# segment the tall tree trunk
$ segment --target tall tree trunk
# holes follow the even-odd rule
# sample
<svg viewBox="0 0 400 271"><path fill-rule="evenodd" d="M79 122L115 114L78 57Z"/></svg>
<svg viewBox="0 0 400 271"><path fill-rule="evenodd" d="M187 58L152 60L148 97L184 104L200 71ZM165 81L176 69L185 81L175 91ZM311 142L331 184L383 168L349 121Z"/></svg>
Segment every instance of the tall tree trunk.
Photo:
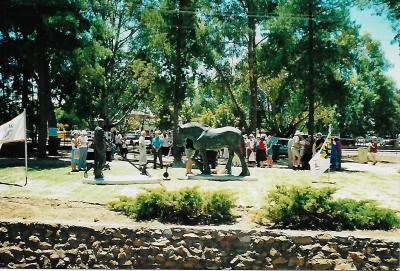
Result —
<svg viewBox="0 0 400 271"><path fill-rule="evenodd" d="M309 136L314 134L314 112L315 110L314 83L313 79L314 75L314 63L313 59L314 37L313 14L314 7L313 2L315 0L309 0L308 17L308 43L309 69L307 89L307 96L309 103L309 111L307 127Z"/></svg>
<svg viewBox="0 0 400 271"><path fill-rule="evenodd" d="M104 124L102 128L106 131L110 131L111 127L110 123L111 123L109 114L108 105L108 96L107 98L108 92L108 87L106 84L102 92L102 97L101 99L103 114L102 118L104 119Z"/></svg>
<svg viewBox="0 0 400 271"><path fill-rule="evenodd" d="M251 15L255 15L255 8L253 0L247 0L247 12L248 10L247 21L249 34L248 35L248 41L247 45L248 49L248 59L249 77L250 97L251 101L250 115L249 117L250 123L249 127L251 132L255 133L258 126L257 121L258 104L257 97L257 76L255 70L255 65L256 61L255 54L255 45L256 27L255 18Z"/></svg>
<svg viewBox="0 0 400 271"><path fill-rule="evenodd" d="M28 105L29 85L29 71L27 67L27 65L25 62L21 65L23 65L23 75L22 94L22 107L23 109L27 109Z"/></svg>
<svg viewBox="0 0 400 271"><path fill-rule="evenodd" d="M40 18L38 27L37 32L37 48L38 75L39 79L38 88L39 114L38 141L38 149L37 154L38 158L46 158L46 152L47 130L48 113L49 79L49 67L46 52L46 37L44 28L43 23L43 18Z"/></svg>
<svg viewBox="0 0 400 271"><path fill-rule="evenodd" d="M183 164L182 161L181 147L177 145L178 141L179 112L181 107L182 99L183 101L185 91L183 88L183 58L182 51L184 44L184 39L182 27L183 23L182 13L180 12L176 15L178 16L177 25L177 32L176 55L175 78L174 87L173 100L174 104L173 115L173 147L174 165L178 166ZM185 0L179 0L179 9L181 10L186 4Z"/></svg>

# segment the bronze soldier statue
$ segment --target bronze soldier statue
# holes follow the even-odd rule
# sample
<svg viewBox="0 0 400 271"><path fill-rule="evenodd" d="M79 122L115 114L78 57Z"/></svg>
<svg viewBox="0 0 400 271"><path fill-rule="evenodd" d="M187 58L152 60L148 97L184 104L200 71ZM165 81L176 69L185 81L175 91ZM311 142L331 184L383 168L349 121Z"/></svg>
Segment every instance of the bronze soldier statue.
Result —
<svg viewBox="0 0 400 271"><path fill-rule="evenodd" d="M94 147L94 175L96 179L104 177L102 171L103 168L106 162L106 145L105 134L104 130L100 127L96 127L95 130L94 143L93 141Z"/></svg>

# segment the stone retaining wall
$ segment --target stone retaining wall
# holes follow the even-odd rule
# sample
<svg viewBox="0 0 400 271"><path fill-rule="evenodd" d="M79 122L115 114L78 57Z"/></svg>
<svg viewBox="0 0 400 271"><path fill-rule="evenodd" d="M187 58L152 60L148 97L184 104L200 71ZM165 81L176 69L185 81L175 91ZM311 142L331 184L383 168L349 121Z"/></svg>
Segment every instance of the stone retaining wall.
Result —
<svg viewBox="0 0 400 271"><path fill-rule="evenodd" d="M90 268L189 269L323 269L349 270L353 269L378 270L399 270L399 242L395 242L366 238L343 237L326 234L301 236L275 231L258 229L249 231L212 229L177 227L161 229L95 228L78 226L0 222L0 268Z"/></svg>

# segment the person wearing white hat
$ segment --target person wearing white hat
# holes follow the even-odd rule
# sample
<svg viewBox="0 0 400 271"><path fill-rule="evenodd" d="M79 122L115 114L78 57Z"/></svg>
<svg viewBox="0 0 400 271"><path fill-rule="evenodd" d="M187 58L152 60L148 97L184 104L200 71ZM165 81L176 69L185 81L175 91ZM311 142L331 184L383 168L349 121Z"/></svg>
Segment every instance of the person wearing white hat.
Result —
<svg viewBox="0 0 400 271"><path fill-rule="evenodd" d="M300 139L300 135L301 135L300 131L297 130L294 135L293 140L292 146L291 148L292 156L293 170L297 170L300 169L300 158L301 160L300 151L300 146L301 148Z"/></svg>
<svg viewBox="0 0 400 271"><path fill-rule="evenodd" d="M373 136L369 145L369 151L370 157L374 166L377 162L377 159L376 159L378 148L377 137L375 136Z"/></svg>
<svg viewBox="0 0 400 271"><path fill-rule="evenodd" d="M80 143L79 148L79 155L78 170L85 170L86 166L86 162L88 149L88 139L86 130L82 130L78 139Z"/></svg>

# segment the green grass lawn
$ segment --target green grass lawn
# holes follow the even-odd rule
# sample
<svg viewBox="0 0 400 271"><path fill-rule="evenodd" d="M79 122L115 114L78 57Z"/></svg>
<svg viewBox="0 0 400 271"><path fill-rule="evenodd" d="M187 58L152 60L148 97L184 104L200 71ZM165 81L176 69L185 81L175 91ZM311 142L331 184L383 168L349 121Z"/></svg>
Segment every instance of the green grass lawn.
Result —
<svg viewBox="0 0 400 271"><path fill-rule="evenodd" d="M197 186L201 189L210 191L224 189L230 190L236 195L238 204L251 207L260 207L268 191L278 184L285 185L302 184L314 187L333 186L339 188L334 197L360 199L369 199L376 200L382 206L400 210L400 174L395 170L386 170L382 167L377 174L371 171L351 172L347 171L330 173L330 181L336 184L328 184L328 175L324 174L321 178L316 180L309 176L309 171L295 171L280 167L269 169L250 168L251 175L257 177L258 181L234 181L222 182L202 180L183 180L185 170L181 168L169 168L171 180L160 183L167 189L177 189L182 187ZM19 187L0 184L0 197L38 197L90 202L105 203L121 195L133 196L147 188L160 187L160 184L144 184L96 186L82 183L83 173L70 173L69 163L55 160L51 161L30 161L29 178L27 187ZM4 162L0 171L0 182L24 184L24 168L11 163L4 168ZM105 175L121 175L138 174L137 170L126 162L116 161L111 163L111 171L105 171ZM149 171L152 175L161 177L164 171L150 169ZM240 168L234 168L233 172L236 176L240 173ZM389 169L391 166L385 165Z"/></svg>

